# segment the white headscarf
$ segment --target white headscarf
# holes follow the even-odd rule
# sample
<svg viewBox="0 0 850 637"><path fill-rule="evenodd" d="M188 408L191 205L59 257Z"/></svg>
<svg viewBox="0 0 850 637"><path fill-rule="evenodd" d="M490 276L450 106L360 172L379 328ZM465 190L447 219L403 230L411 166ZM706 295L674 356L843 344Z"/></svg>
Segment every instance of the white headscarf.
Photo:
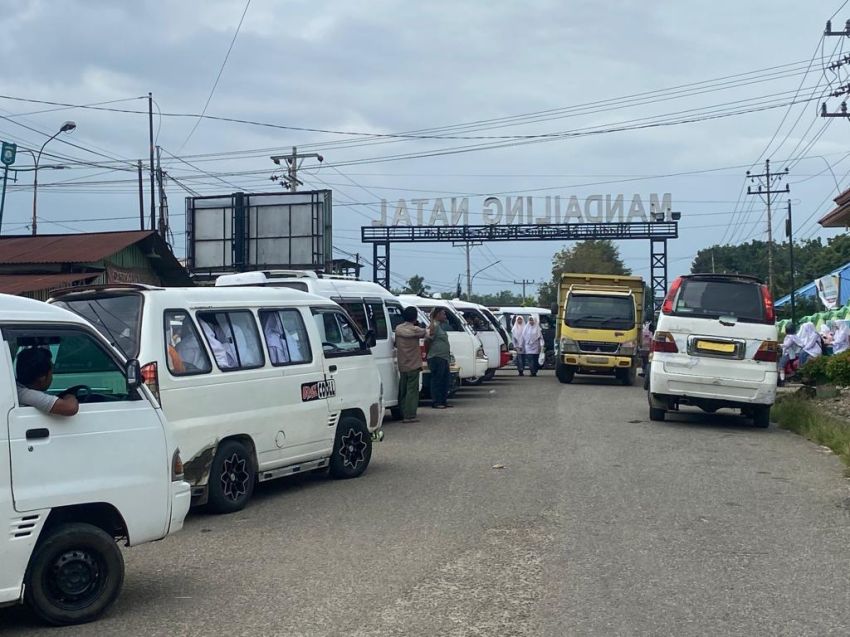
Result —
<svg viewBox="0 0 850 637"><path fill-rule="evenodd" d="M800 328L797 338L802 349L811 357L816 357L822 354L820 339L814 324L811 322L805 322Z"/></svg>
<svg viewBox="0 0 850 637"><path fill-rule="evenodd" d="M525 327L524 320L522 316L515 316L514 322L512 330L512 334L514 345L517 346L522 345L523 332Z"/></svg>
<svg viewBox="0 0 850 637"><path fill-rule="evenodd" d="M837 354L850 349L850 327L848 327L848 321L843 320L841 321L836 321L838 326L834 335L833 342L833 353Z"/></svg>
<svg viewBox="0 0 850 637"><path fill-rule="evenodd" d="M542 339L542 334L538 323L534 316L530 316L522 334L523 342L525 351L530 354L535 354L540 352L540 343Z"/></svg>

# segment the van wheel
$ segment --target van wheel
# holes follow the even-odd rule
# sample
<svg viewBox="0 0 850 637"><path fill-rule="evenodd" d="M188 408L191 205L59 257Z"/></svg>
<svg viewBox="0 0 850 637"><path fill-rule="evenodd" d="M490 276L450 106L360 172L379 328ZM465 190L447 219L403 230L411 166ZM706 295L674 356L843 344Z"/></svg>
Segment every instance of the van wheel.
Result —
<svg viewBox="0 0 850 637"><path fill-rule="evenodd" d="M484 382L485 378L484 376L479 376L481 377L467 378L463 379L462 382L464 385L471 386L479 386Z"/></svg>
<svg viewBox="0 0 850 637"><path fill-rule="evenodd" d="M753 425L758 428L768 428L770 424L770 406L759 406L752 409L752 413Z"/></svg>
<svg viewBox="0 0 850 637"><path fill-rule="evenodd" d="M124 563L122 554L114 538L96 526L85 523L71 523L57 526L49 531L40 541L29 564L25 580L25 600L44 622L56 625L66 625L84 623L94 620L114 602L122 587L124 576Z"/></svg>
<svg viewBox="0 0 850 637"><path fill-rule="evenodd" d="M489 368L485 373L483 378L487 381L491 381L494 378L496 374L496 370L493 368Z"/></svg>
<svg viewBox="0 0 850 637"><path fill-rule="evenodd" d="M338 422L333 450L329 466L330 476L339 479L346 479L358 477L365 471L369 464L372 452L372 438L366 426L360 419L350 416L345 416Z"/></svg>
<svg viewBox="0 0 850 637"><path fill-rule="evenodd" d="M567 384L572 383L575 374L574 369L565 365L559 362L556 367L556 376L561 383Z"/></svg>
<svg viewBox="0 0 850 637"><path fill-rule="evenodd" d="M243 509L253 494L255 483L255 473L253 459L251 454L244 444L235 440L228 440L220 444L211 466L208 487L209 496L208 503L209 509L216 513L232 513Z"/></svg>

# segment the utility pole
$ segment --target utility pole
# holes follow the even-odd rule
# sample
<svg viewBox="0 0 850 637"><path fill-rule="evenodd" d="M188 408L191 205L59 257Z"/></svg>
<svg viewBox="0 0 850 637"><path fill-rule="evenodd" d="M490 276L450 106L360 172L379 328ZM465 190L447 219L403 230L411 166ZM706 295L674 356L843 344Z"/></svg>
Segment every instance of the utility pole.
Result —
<svg viewBox="0 0 850 637"><path fill-rule="evenodd" d="M161 167L161 149L158 145L156 148L156 173L159 192L159 224L158 224L160 236L165 240L167 236L168 222L168 208L166 194L164 188L164 184L163 173Z"/></svg>
<svg viewBox="0 0 850 637"><path fill-rule="evenodd" d="M148 92L149 122L149 151L150 173L150 230L156 230L155 190L154 159L154 146L153 123L153 106L152 93Z"/></svg>
<svg viewBox="0 0 850 637"><path fill-rule="evenodd" d="M795 289L795 272L794 249L791 200L787 201L786 233L789 243L790 279L791 293L790 291L791 314L791 322L796 324Z"/></svg>
<svg viewBox="0 0 850 637"><path fill-rule="evenodd" d="M768 252L768 284L771 294L774 294L774 252L772 222L772 195L790 193L790 187L787 183L783 189L773 190L774 183L788 176L788 168L778 173L771 173L769 158L765 162L765 173L754 175L747 171L747 176L751 181L760 180L757 189L748 186L747 195L759 195L766 202L767 212Z"/></svg>
<svg viewBox="0 0 850 637"><path fill-rule="evenodd" d="M522 285L522 292L523 304L526 299L526 285L533 284L536 282L533 280L528 280L524 279L521 281L512 281L516 285Z"/></svg>
<svg viewBox="0 0 850 637"><path fill-rule="evenodd" d="M140 230L144 231L145 227L144 196L143 182L142 161L138 160L137 166L138 172L139 205L140 221Z"/></svg>
<svg viewBox="0 0 850 637"><path fill-rule="evenodd" d="M309 158L313 158L317 159L319 163L323 163L323 155L316 153L298 154L297 149L294 145L290 155L271 156L272 161L277 165L281 165L281 160L285 161L287 172L287 177L282 178L283 185L288 188L290 192L297 192L298 186L304 184L297 177L297 173L304 159Z"/></svg>

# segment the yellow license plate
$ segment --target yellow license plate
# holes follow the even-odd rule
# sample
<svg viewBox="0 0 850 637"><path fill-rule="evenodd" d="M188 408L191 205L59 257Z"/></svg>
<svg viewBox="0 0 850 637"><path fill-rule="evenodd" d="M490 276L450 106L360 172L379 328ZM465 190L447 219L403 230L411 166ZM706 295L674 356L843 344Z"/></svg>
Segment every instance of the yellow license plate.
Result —
<svg viewBox="0 0 850 637"><path fill-rule="evenodd" d="M735 352L735 345L732 343L724 343L702 340L698 340L696 344L698 349L708 351L727 354L731 354Z"/></svg>

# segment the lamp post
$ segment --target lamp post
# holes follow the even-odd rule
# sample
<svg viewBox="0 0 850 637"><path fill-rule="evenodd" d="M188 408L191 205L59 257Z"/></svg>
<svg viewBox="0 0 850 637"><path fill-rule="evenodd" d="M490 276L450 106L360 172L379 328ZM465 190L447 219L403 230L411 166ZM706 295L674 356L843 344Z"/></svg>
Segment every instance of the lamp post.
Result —
<svg viewBox="0 0 850 637"><path fill-rule="evenodd" d="M498 264L501 263L501 259L496 261L480 269L473 274L470 280L472 282L477 275L485 270ZM468 299L467 297L467 301L471 301L471 291Z"/></svg>
<svg viewBox="0 0 850 637"><path fill-rule="evenodd" d="M32 234L34 237L37 233L37 199L38 177L38 171L40 158L44 149L48 143L54 139L60 134L64 132L72 132L76 127L76 123L72 121L65 121L58 131L46 140L34 158L33 202L32 207Z"/></svg>

